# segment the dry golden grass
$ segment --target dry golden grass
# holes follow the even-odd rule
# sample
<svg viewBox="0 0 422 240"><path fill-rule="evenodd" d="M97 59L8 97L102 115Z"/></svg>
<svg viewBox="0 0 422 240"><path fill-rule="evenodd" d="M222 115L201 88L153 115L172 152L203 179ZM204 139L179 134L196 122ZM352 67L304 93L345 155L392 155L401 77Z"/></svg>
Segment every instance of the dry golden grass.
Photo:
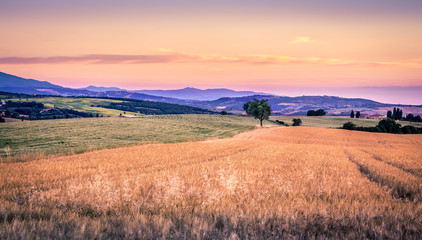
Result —
<svg viewBox="0 0 422 240"><path fill-rule="evenodd" d="M66 156L22 163L0 164L0 239L31 238L72 238L76 239L131 238L147 239L182 238L206 239L335 238L361 239L365 238L420 239L422 232L421 177L413 172L421 172L422 135L398 135L303 127L276 128L272 127L249 131L228 139L169 144L153 144L95 151L73 156Z"/></svg>

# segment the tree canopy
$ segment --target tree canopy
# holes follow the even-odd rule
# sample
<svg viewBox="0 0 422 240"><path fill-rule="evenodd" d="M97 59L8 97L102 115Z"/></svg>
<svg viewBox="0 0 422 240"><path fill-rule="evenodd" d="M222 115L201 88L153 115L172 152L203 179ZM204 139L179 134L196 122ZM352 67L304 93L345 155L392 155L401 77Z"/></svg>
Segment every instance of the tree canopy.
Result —
<svg viewBox="0 0 422 240"><path fill-rule="evenodd" d="M252 101L250 101L244 104L243 108L246 112L248 115L253 116L260 121L260 126L262 126L262 123L264 119L269 119L269 115L270 116L272 111L270 105L268 104L268 100L266 100L262 99L262 100L255 99Z"/></svg>
<svg viewBox="0 0 422 240"><path fill-rule="evenodd" d="M325 116L326 114L325 110L323 109L317 109L319 110L314 111L316 110L310 110L307 112L307 116Z"/></svg>

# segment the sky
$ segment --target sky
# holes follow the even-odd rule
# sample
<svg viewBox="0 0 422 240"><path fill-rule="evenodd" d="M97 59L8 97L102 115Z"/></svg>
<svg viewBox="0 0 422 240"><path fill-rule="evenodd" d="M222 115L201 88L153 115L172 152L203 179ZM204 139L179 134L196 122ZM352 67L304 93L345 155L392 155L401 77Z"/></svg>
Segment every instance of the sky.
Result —
<svg viewBox="0 0 422 240"><path fill-rule="evenodd" d="M355 94L385 102L422 104L421 90L422 84L422 0L357 0L351 1L329 0L297 0L293 1L275 0L212 0L179 1L159 0L92 0L88 1L26 0L9 1L3 0L0 4L0 71L23 77L43 80L68 87L84 87L90 85L119 87L129 89L172 89L188 87L207 88L229 88L237 90L251 90L286 95L323 94L351 96L363 89L373 89ZM401 89L390 99L391 88Z"/></svg>

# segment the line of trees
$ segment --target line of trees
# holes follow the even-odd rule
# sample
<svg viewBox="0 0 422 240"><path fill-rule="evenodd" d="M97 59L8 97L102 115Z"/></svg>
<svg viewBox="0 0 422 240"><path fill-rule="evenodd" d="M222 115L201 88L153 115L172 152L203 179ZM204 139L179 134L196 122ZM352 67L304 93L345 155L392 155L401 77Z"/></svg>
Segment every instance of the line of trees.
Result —
<svg viewBox="0 0 422 240"><path fill-rule="evenodd" d="M208 110L189 106L159 102L148 101L127 99L122 102L116 103L110 103L107 105L97 105L97 107L105 108L114 109L122 111L134 112L138 112L142 114L149 115L177 114L216 114L218 113Z"/></svg>
<svg viewBox="0 0 422 240"><path fill-rule="evenodd" d="M314 111L316 110L310 110L307 112L307 116L324 116L326 115L326 111L323 109L317 109L319 110Z"/></svg>
<svg viewBox="0 0 422 240"><path fill-rule="evenodd" d="M422 122L422 120L421 116L417 115L418 116L414 116L413 114L406 114L408 115L404 118L403 119L403 120L413 122Z"/></svg>
<svg viewBox="0 0 422 240"><path fill-rule="evenodd" d="M342 128L344 129L361 131L374 132L390 133L401 134L418 134L422 133L422 128L418 128L413 126L405 126L403 127L394 120L389 118L380 121L379 122L376 127L361 127L355 126L357 125L352 122L348 122L344 123Z"/></svg>
<svg viewBox="0 0 422 240"><path fill-rule="evenodd" d="M403 115L403 111L399 108L394 107L393 110L394 111L387 111L387 118L390 119L397 120L401 120L413 122L422 122L421 116L417 115L415 116L412 114L408 114L405 116Z"/></svg>
<svg viewBox="0 0 422 240"><path fill-rule="evenodd" d="M360 118L361 116L361 115L360 111L358 111L355 113L353 109L350 114L350 118Z"/></svg>
<svg viewBox="0 0 422 240"><path fill-rule="evenodd" d="M88 117L89 113L80 112L75 110L63 108L48 108L44 106L45 105L34 101L30 102L10 101L10 100L3 104L0 108L0 116L10 118L32 120L48 119L67 118ZM0 118L0 122L4 122L1 120Z"/></svg>
<svg viewBox="0 0 422 240"><path fill-rule="evenodd" d="M397 108L394 107L393 111L388 111L387 114L387 118L395 120L401 120L403 117L403 111L401 109Z"/></svg>

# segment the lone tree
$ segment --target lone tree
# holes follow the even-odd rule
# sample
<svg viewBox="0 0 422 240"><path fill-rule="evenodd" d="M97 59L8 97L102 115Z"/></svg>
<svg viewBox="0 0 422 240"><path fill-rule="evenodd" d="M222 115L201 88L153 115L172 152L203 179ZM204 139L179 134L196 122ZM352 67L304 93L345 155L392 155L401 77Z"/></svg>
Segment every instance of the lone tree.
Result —
<svg viewBox="0 0 422 240"><path fill-rule="evenodd" d="M250 101L244 104L243 108L246 112L248 115L253 116L260 121L260 126L264 126L263 125L262 123L264 119L268 119L271 114L271 108L268 103L268 100L266 100L262 99L262 100L255 99L252 101Z"/></svg>

